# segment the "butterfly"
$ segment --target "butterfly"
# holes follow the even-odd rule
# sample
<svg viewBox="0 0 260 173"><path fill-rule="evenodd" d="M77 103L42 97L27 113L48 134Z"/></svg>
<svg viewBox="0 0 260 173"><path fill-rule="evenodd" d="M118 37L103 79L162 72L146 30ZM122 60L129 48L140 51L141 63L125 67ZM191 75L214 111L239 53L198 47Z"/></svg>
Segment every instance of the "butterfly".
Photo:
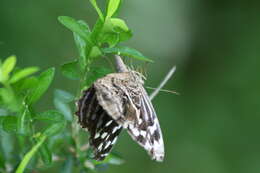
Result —
<svg viewBox="0 0 260 173"><path fill-rule="evenodd" d="M146 91L143 86L144 82L140 74L137 72L129 70L127 71L116 73L111 73L103 77L96 80L91 87L84 91L82 96L77 103L78 107L76 114L78 117L78 121L82 128L87 128L90 134L90 144L94 150L94 159L98 160L102 160L109 154L117 140L120 133L124 128L134 140L145 149L151 157L153 159L157 161L163 161L164 157L164 145L163 138L158 119L155 111Z"/></svg>

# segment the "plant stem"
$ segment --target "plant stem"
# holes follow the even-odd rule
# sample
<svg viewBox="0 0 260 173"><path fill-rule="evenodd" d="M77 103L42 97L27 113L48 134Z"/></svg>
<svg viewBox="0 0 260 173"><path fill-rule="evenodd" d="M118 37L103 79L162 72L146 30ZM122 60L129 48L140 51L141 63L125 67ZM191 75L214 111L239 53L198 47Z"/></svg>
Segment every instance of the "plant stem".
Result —
<svg viewBox="0 0 260 173"><path fill-rule="evenodd" d="M36 152L44 142L47 138L47 136L43 135L42 135L36 145L34 145L32 149L28 152L27 153L24 157L20 164L19 165L15 173L23 173L24 171L24 170L31 159Z"/></svg>

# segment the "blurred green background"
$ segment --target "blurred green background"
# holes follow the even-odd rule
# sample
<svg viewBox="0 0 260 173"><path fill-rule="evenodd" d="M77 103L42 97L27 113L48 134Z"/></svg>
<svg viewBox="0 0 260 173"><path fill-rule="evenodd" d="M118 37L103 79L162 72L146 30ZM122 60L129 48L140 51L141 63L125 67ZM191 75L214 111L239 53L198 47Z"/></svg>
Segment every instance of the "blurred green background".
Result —
<svg viewBox="0 0 260 173"><path fill-rule="evenodd" d="M111 166L107 172L112 173L144 172L155 173L159 172L168 173L255 173L260 171L260 137L259 132L260 114L260 90L260 1L248 1L238 0L234 1L210 0L163 0L159 1L143 0L125 0L120 12L120 16L127 21L129 27L133 30L134 38L126 44L139 50L156 62L148 66L148 75L147 86L156 87L167 72L173 65L177 65L177 71L165 88L179 92L180 96L161 92L154 100L154 102L164 135L166 153L165 162L157 163L151 160L144 150L131 140L127 133L123 133L114 150L120 153L125 158L126 164L119 166ZM66 29L58 23L57 16L65 15L84 20L92 26L97 16L87 0L11 0L0 0L0 57L4 58L13 54L18 55L18 66L39 66L43 69L52 66L59 67L59 65L77 56L76 50L71 32ZM60 88L75 91L75 83L65 79L58 73L52 88ZM53 105L49 100L54 91L49 89L49 93L38 106L41 110Z"/></svg>

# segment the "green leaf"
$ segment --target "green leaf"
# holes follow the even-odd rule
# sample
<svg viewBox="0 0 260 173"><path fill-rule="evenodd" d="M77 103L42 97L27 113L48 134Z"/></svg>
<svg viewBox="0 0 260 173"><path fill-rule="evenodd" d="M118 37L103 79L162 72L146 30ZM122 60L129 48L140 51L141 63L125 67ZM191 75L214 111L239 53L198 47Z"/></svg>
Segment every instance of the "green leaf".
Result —
<svg viewBox="0 0 260 173"><path fill-rule="evenodd" d="M43 144L47 137L48 136L42 135L39 138L39 139L36 144L36 145L33 146L31 150L27 153L26 154L23 158L16 171L16 173L23 173L27 165L31 159L38 150L42 144Z"/></svg>
<svg viewBox="0 0 260 173"><path fill-rule="evenodd" d="M71 61L73 62L66 63L61 66L61 71L64 76L70 79L75 80L79 80L80 78L80 73L78 69L78 61Z"/></svg>
<svg viewBox="0 0 260 173"><path fill-rule="evenodd" d="M114 27L119 27L120 28L124 31L129 31L129 29L124 20L117 18L111 18L110 20Z"/></svg>
<svg viewBox="0 0 260 173"><path fill-rule="evenodd" d="M10 106L14 106L12 105L15 101L14 92L13 94L12 90L5 88L0 88L0 96L7 107L10 108Z"/></svg>
<svg viewBox="0 0 260 173"><path fill-rule="evenodd" d="M75 97L73 95L66 91L62 90L60 90L56 89L54 93L54 104L55 108L61 112L67 121L72 121L73 117L72 119L72 112L70 107L68 103L69 103L75 100Z"/></svg>
<svg viewBox="0 0 260 173"><path fill-rule="evenodd" d="M27 107L26 107L21 115L18 116L17 125L17 130L19 134L24 135L28 135L30 132L30 128L31 116L29 111Z"/></svg>
<svg viewBox="0 0 260 173"><path fill-rule="evenodd" d="M101 50L105 53L110 54L110 53L117 54L123 54L121 55L132 57L136 59L149 62L154 62L143 55L138 51L132 48L126 47L114 47L112 48L104 48Z"/></svg>
<svg viewBox="0 0 260 173"><path fill-rule="evenodd" d="M86 45L85 41L78 35L79 34L73 33L75 43L79 53L79 65L81 72L84 72L85 68L87 64L86 59Z"/></svg>
<svg viewBox="0 0 260 173"><path fill-rule="evenodd" d="M22 93L24 95L25 95L34 89L34 87L38 85L39 81L37 77L33 76L32 77L24 78L26 79L17 82L13 84L13 86L15 90L15 92L19 94Z"/></svg>
<svg viewBox="0 0 260 173"><path fill-rule="evenodd" d="M50 165L52 162L52 154L48 147L49 146L45 143L43 143L39 150L40 151L40 155L42 159L42 160L46 165Z"/></svg>
<svg viewBox="0 0 260 173"><path fill-rule="evenodd" d="M12 77L9 82L11 83L11 84L16 82L34 73L38 71L40 69L37 67L28 67L30 68L26 68L19 71L15 73Z"/></svg>
<svg viewBox="0 0 260 173"><path fill-rule="evenodd" d="M108 43L109 45L109 47L113 47L117 45L120 41L120 38L118 33L110 32L106 32L108 33L103 33L103 36L102 34L100 42L103 43Z"/></svg>
<svg viewBox="0 0 260 173"><path fill-rule="evenodd" d="M98 19L95 24L93 30L91 34L91 40L93 40L96 46L99 42L97 41L99 40L99 36L102 30L103 30L104 23L105 22L100 19Z"/></svg>
<svg viewBox="0 0 260 173"><path fill-rule="evenodd" d="M117 18L107 18L102 29L102 32L101 30L98 39L99 37L99 42L104 43L108 43L110 47L114 47L116 45L120 42L128 40L132 37L132 33L129 29L124 20Z"/></svg>
<svg viewBox="0 0 260 173"><path fill-rule="evenodd" d="M93 46L89 54L90 59L91 58L95 58L98 57L102 55L102 53L99 48L100 47L94 46Z"/></svg>
<svg viewBox="0 0 260 173"><path fill-rule="evenodd" d="M10 72L14 69L16 62L16 58L15 56L11 56L7 58L3 63L1 67L0 80L1 81L3 81L8 80L8 76Z"/></svg>
<svg viewBox="0 0 260 173"><path fill-rule="evenodd" d="M105 17L112 17L115 13L119 7L120 3L120 0L109 0L109 2L107 8L107 16Z"/></svg>
<svg viewBox="0 0 260 173"><path fill-rule="evenodd" d="M43 133L45 135L49 137L50 136L52 136L59 133L65 128L66 124L67 123L63 121L63 122L56 123L52 124L48 127L47 128Z"/></svg>
<svg viewBox="0 0 260 173"><path fill-rule="evenodd" d="M65 103L69 103L75 100L75 97L70 93L66 91L58 89L57 88L54 92L55 99L56 98L60 100Z"/></svg>
<svg viewBox="0 0 260 173"><path fill-rule="evenodd" d="M54 99L54 104L55 108L61 112L64 116L67 121L72 121L73 117L72 119L72 112L70 106L69 107L68 103L66 103L59 99L55 98Z"/></svg>
<svg viewBox="0 0 260 173"><path fill-rule="evenodd" d="M13 136L14 135L5 132L0 129L0 134L1 138L0 143L1 146L0 146L3 150L3 154L6 160L14 159L13 158L13 153L16 140L15 142Z"/></svg>
<svg viewBox="0 0 260 173"><path fill-rule="evenodd" d="M73 32L77 34L81 37L86 41L87 41L91 44L92 42L89 37L90 33L90 32L83 24L82 26L82 22L79 22L72 18L67 16L59 16L58 18L59 22L69 29Z"/></svg>
<svg viewBox="0 0 260 173"><path fill-rule="evenodd" d="M86 44L86 43L79 35L74 32L73 34L74 36L74 40L76 44L79 54L79 65L82 73L85 69L87 64L86 57L87 53L88 55L88 50L89 50L92 44ZM84 22L84 21L80 20L77 22L88 31L90 32L89 26Z"/></svg>
<svg viewBox="0 0 260 173"><path fill-rule="evenodd" d="M103 21L104 21L104 17L101 10L100 9L97 4L96 0L90 0L90 1L92 5L95 9L98 14L100 19Z"/></svg>
<svg viewBox="0 0 260 173"><path fill-rule="evenodd" d="M16 133L17 131L17 117L13 116L5 116L5 117L2 123L3 129L5 131L9 133Z"/></svg>
<svg viewBox="0 0 260 173"><path fill-rule="evenodd" d="M39 100L42 95L46 92L50 85L52 81L54 76L55 70L54 68L50 68L44 72L42 72L38 78L39 82L38 83L30 93L27 97L27 102L29 105L34 103L38 100Z"/></svg>
<svg viewBox="0 0 260 173"><path fill-rule="evenodd" d="M48 111L41 113L35 116L34 119L38 120L47 121L56 122L60 122L64 121L64 116L59 112L55 110L48 110Z"/></svg>

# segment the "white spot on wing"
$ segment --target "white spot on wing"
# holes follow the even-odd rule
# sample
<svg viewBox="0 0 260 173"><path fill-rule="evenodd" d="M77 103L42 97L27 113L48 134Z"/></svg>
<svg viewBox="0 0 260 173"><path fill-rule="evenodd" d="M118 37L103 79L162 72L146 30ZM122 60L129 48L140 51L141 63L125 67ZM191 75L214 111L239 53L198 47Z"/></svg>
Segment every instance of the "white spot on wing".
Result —
<svg viewBox="0 0 260 173"><path fill-rule="evenodd" d="M109 126L113 121L114 120L109 120L111 121L107 122L105 126Z"/></svg>
<svg viewBox="0 0 260 173"><path fill-rule="evenodd" d="M105 147L103 148L105 149L109 147L111 143L111 141L108 141Z"/></svg>
<svg viewBox="0 0 260 173"><path fill-rule="evenodd" d="M103 144L102 142L98 147L98 150L101 151Z"/></svg>
<svg viewBox="0 0 260 173"><path fill-rule="evenodd" d="M94 137L95 140L97 138L101 135L97 132Z"/></svg>
<svg viewBox="0 0 260 173"><path fill-rule="evenodd" d="M106 137L108 134L107 132L104 132L101 136L102 139Z"/></svg>
<svg viewBox="0 0 260 173"><path fill-rule="evenodd" d="M141 129L140 134L141 136L146 137L146 131L142 130Z"/></svg>
<svg viewBox="0 0 260 173"><path fill-rule="evenodd" d="M117 137L115 137L111 144L114 145L117 140Z"/></svg>
<svg viewBox="0 0 260 173"><path fill-rule="evenodd" d="M121 126L118 126L114 127L114 128L112 132L113 133L115 133L119 128L120 130Z"/></svg>

